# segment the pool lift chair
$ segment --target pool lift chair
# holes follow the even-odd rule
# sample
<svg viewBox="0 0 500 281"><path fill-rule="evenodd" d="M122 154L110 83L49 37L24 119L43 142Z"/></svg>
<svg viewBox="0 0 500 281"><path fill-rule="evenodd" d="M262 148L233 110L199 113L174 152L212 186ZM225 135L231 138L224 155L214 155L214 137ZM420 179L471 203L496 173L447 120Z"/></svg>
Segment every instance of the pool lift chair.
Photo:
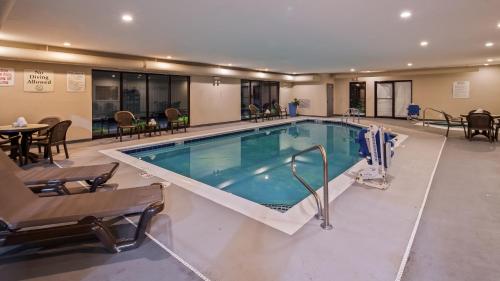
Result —
<svg viewBox="0 0 500 281"><path fill-rule="evenodd" d="M388 188L389 184L387 180L387 170L391 164L391 159L394 154L394 143L389 133L385 132L383 126L370 125L370 127L361 130L358 136L358 141L360 145L359 152L361 156L366 158L369 166L359 171L356 177L357 182L364 185L384 190Z"/></svg>

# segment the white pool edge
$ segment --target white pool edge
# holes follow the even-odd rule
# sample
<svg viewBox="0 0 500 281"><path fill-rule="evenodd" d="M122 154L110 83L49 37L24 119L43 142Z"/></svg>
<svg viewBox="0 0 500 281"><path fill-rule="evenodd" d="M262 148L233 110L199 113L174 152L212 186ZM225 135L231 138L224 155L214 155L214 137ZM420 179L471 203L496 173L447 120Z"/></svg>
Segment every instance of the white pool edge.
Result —
<svg viewBox="0 0 500 281"><path fill-rule="evenodd" d="M314 118L299 118L279 120L282 122L275 122L262 124L246 124L242 126L227 128L221 128L212 132L208 132L192 135L188 137L182 137L148 143L103 150L98 151L105 155L144 171L152 175L174 184L221 205L290 235L292 235L307 223L317 213L317 209L313 194L307 197L284 213L272 209L222 190L146 162L121 152L123 150L163 143L173 143L202 137L206 137L258 128L262 128L299 121L312 120L339 121L337 119L316 117ZM367 166L366 160L362 159L342 174L328 182L329 194L329 202L331 203L354 183L354 178L352 174ZM397 148L408 136L392 132L398 136L395 145ZM323 188L321 188L316 191L322 200L323 195ZM364 125L349 122L351 125L365 127Z"/></svg>

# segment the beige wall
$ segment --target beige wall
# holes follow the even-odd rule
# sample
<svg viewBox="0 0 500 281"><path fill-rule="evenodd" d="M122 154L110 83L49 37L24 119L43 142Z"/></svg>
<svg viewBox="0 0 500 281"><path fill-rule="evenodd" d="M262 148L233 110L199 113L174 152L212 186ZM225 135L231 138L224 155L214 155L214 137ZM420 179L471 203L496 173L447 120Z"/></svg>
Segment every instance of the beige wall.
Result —
<svg viewBox="0 0 500 281"><path fill-rule="evenodd" d="M241 84L240 79L230 78L222 78L221 84L218 86L213 86L213 77L191 76L190 101L190 105L191 125L196 125L226 122L241 120Z"/></svg>
<svg viewBox="0 0 500 281"><path fill-rule="evenodd" d="M91 138L91 122L92 118L91 101L91 69L87 67L25 62L7 61L0 60L0 67L11 68L15 68L15 85L11 87L0 87L0 125L11 124L20 116L24 116L29 123L35 123L44 117L49 116L57 116L63 119L69 119L73 121L68 134L68 139L86 139ZM34 93L24 92L23 82L24 78L24 69L35 69L50 70L54 72L54 92L44 93ZM68 71L77 71L86 73L86 87L85 92L77 93L72 93L66 92L66 75Z"/></svg>
<svg viewBox="0 0 500 281"><path fill-rule="evenodd" d="M374 81L401 80L412 80L413 84L413 103L419 104L423 108L430 107L446 111L446 112L455 116L466 113L475 108L482 108L490 111L496 114L500 113L500 67L496 66L482 67L476 72L474 68L469 71L465 70L459 73L452 73L444 74L440 73L417 75L398 75L379 77L361 77L357 80L366 82L367 98L367 116L374 116ZM343 114L348 108L348 103L349 83L351 79L346 78L342 79L335 79L335 114ZM454 99L452 96L452 85L454 81L470 81L470 99Z"/></svg>

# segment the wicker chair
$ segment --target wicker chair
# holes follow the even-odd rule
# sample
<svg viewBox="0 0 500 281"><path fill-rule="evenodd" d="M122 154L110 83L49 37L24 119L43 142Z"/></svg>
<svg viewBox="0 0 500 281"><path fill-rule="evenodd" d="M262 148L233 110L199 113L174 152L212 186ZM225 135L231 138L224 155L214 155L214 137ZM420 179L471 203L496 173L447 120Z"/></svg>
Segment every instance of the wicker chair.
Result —
<svg viewBox="0 0 500 281"><path fill-rule="evenodd" d="M467 126L468 130L467 135L470 141L475 135L483 135L488 138L489 141L492 142L495 136L494 129L494 120L490 114L485 112L481 113L471 112L467 117Z"/></svg>
<svg viewBox="0 0 500 281"><path fill-rule="evenodd" d="M179 120L179 117L181 117L181 115L180 111L176 108L167 108L164 113L167 119L167 133L170 126L171 132L173 135L174 126L178 132L179 128L183 128L185 133L186 132L187 124L185 120L186 119Z"/></svg>
<svg viewBox="0 0 500 281"><path fill-rule="evenodd" d="M30 141L33 142L33 141L37 142L48 139L48 134L51 127L60 122L62 120L58 117L45 117L38 122L38 124L46 124L50 126L37 132L37 134L32 136ZM41 147L42 146L38 145L38 150L40 154L41 152Z"/></svg>
<svg viewBox="0 0 500 281"><path fill-rule="evenodd" d="M459 118L454 117L451 115L443 111L442 114L444 115L447 125L446 137L448 137L450 127L463 127L464 132L466 139L468 135L466 131L466 125L461 117Z"/></svg>
<svg viewBox="0 0 500 281"><path fill-rule="evenodd" d="M278 103L274 103L274 107L277 112L278 113L280 118L286 117L284 118L287 118L288 117L288 113L286 108L285 107L281 107Z"/></svg>
<svg viewBox="0 0 500 281"><path fill-rule="evenodd" d="M22 165L23 163L23 157L21 156L20 149L19 141L20 139L20 135L10 136L8 136L0 135L0 151L10 151L10 157L15 160L17 158L18 158L19 164Z"/></svg>
<svg viewBox="0 0 500 281"><path fill-rule="evenodd" d="M69 157L66 141L67 132L72 123L72 120L65 120L56 124L50 128L48 134L48 138L34 143L35 144L44 147L44 158L49 158L52 165L53 159L52 146L56 146L58 154L60 152L59 147L62 143L64 150L66 159L70 158Z"/></svg>
<svg viewBox="0 0 500 281"><path fill-rule="evenodd" d="M122 137L124 130L128 130L130 138L131 138L133 133L137 133L139 140L140 138L140 127L135 124L136 120L134 116L131 112L127 111L119 111L114 114L115 123L116 121L117 125L117 133L116 138L120 137L120 142L122 142Z"/></svg>
<svg viewBox="0 0 500 281"><path fill-rule="evenodd" d="M250 115L250 119L254 119L256 123L258 122L258 118L262 118L263 121L264 116L260 110L253 104L251 104L247 107L249 107Z"/></svg>

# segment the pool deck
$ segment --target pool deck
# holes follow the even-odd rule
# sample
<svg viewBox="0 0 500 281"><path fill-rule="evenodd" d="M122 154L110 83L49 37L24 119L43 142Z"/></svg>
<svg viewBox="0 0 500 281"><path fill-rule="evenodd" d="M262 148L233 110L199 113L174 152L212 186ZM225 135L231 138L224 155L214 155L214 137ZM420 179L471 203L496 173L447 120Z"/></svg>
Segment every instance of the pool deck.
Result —
<svg viewBox="0 0 500 281"><path fill-rule="evenodd" d="M456 280L462 270L472 276L484 276L485 269L491 273L481 280L498 280L498 269L494 270L493 265L499 261L499 191L498 143L491 144L480 141L470 142L464 140L460 132L451 132L446 144L442 129L417 127L405 120L365 119L362 123L384 123L394 131L410 136L398 149L389 173L393 176L390 189L383 191L371 189L354 184L329 205L334 230L328 231L320 229L318 220L312 219L293 235L288 235L172 184L166 188L166 209L154 220L149 240L139 249L115 255L107 254L91 243L86 248L78 247L53 248L39 252L19 253L15 256L3 256L0 260L0 280L213 280L396 280L404 257L409 253L409 261L403 275L403 280ZM180 136L203 134L233 127L254 126L246 121L233 124L193 128L186 134L173 135L136 139L119 143L113 138L69 145L71 159L64 161L60 154L56 158L58 164L65 166L110 162L110 158L99 152L100 150L170 139ZM111 182L123 189L163 180L143 177L140 170L123 163ZM474 156L477 164L493 164L491 169L472 169L473 173L454 162L455 158L464 161ZM414 230L427 190L429 195L418 230ZM484 190L468 188L478 176L483 176ZM453 188L457 185L468 194L453 194ZM413 232L416 236L410 252L408 247ZM469 239L483 239L487 242L467 243ZM483 199L467 200L468 196L478 196ZM475 223L473 231L467 227L471 221ZM463 244L463 251L457 250L456 244ZM437 165L433 185L430 180ZM442 162L437 163L443 147ZM487 210L482 204L489 199ZM452 236L454 243L445 240ZM124 220L124 227L132 226ZM436 249L441 250L438 255L433 254ZM473 265L480 265L475 273ZM453 254L467 255L459 258ZM491 261L481 263L486 257Z"/></svg>

